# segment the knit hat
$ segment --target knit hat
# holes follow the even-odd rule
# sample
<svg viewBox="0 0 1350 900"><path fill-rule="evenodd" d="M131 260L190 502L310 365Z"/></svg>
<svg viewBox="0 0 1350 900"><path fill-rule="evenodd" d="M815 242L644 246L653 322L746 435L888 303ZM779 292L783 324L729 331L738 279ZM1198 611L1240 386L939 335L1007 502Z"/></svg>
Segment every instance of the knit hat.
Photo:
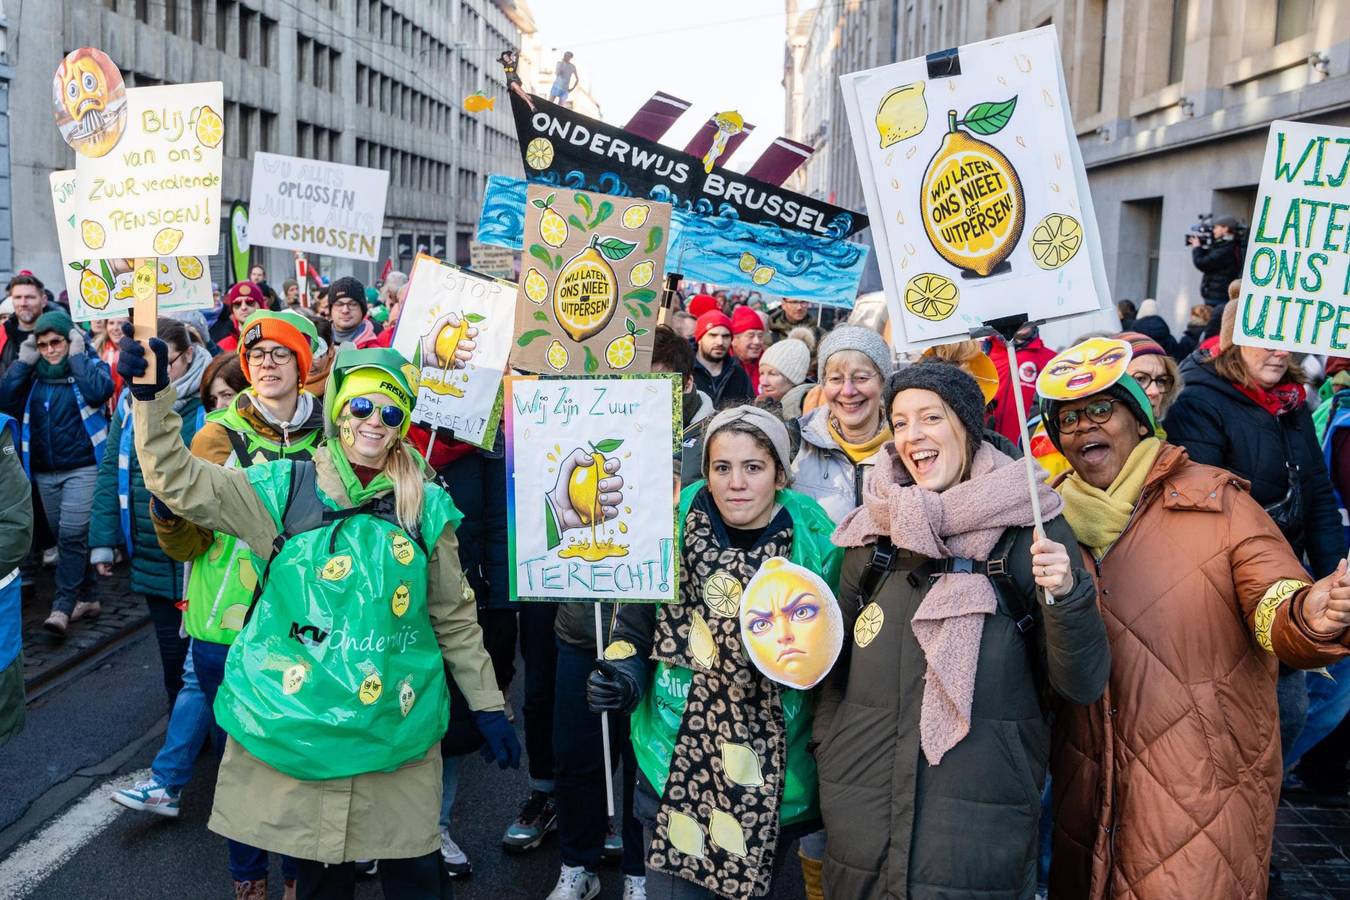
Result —
<svg viewBox="0 0 1350 900"><path fill-rule="evenodd" d="M1139 305L1136 318L1141 318L1159 315L1159 309L1157 301L1153 298L1149 298L1142 301Z"/></svg>
<svg viewBox="0 0 1350 900"><path fill-rule="evenodd" d="M1124 374L1119 380L1094 395L1105 395L1121 400L1138 422L1156 433L1158 427L1148 397L1132 376ZM1058 420L1058 412L1065 402L1074 402L1054 400L1041 397L1042 421L1047 434L1057 449L1062 450L1062 444Z"/></svg>
<svg viewBox="0 0 1350 900"><path fill-rule="evenodd" d="M774 455L782 471L791 478L791 457L788 431L783 421L769 411L749 405L742 405L723 410L713 417L706 429L703 445L702 466L706 472L709 462L708 457L713 439L720 429L737 422L746 422L765 435L772 447Z"/></svg>
<svg viewBox="0 0 1350 900"><path fill-rule="evenodd" d="M1158 342L1149 336L1136 331L1125 331L1114 336L1118 339L1123 340L1131 345L1133 352L1132 358L1150 355L1167 356L1166 351Z"/></svg>
<svg viewBox="0 0 1350 900"><path fill-rule="evenodd" d="M903 391L914 389L928 390L938 395L952 410L965 428L970 457L977 451L983 439L985 399L980 386L972 376L959 366L937 359L923 359L916 363L896 371L888 381L882 415L888 420L894 400Z"/></svg>
<svg viewBox="0 0 1350 900"><path fill-rule="evenodd" d="M243 325L238 346L238 352L242 373L249 382L253 381L247 357L250 349L261 340L272 340L295 353L301 384L308 374L312 363L317 336L314 326L306 317L292 311L275 312L267 310L261 310L250 315Z"/></svg>
<svg viewBox="0 0 1350 900"><path fill-rule="evenodd" d="M687 311L696 318L701 316L705 313L711 311L719 310L720 306L716 298L707 294L698 294L691 298L686 306Z"/></svg>
<svg viewBox="0 0 1350 900"><path fill-rule="evenodd" d="M380 295L378 290L372 286L367 286L364 291L365 298L368 306L379 302Z"/></svg>
<svg viewBox="0 0 1350 900"><path fill-rule="evenodd" d="M883 378L888 377L894 368L894 355L891 348L877 331L857 325L844 324L838 326L820 341L817 353L818 364L818 380L824 382L827 363L831 356L841 351L856 350L867 356L875 365Z"/></svg>
<svg viewBox="0 0 1350 900"><path fill-rule="evenodd" d="M1224 306L1219 334L1219 352L1221 353L1234 345L1234 336L1239 303L1231 301Z"/></svg>
<svg viewBox="0 0 1350 900"><path fill-rule="evenodd" d="M40 315L36 321L33 330L33 334L35 338L49 332L56 332L63 338L67 338L70 331L74 329L73 321L65 311L60 309L52 309Z"/></svg>
<svg viewBox="0 0 1350 900"><path fill-rule="evenodd" d="M324 396L332 400L326 404L330 424L335 425L341 412L352 398L369 394L381 394L406 413L400 434L405 437L411 425L411 414L414 407L418 385L415 368L395 350L388 348L369 348L360 350L347 349L339 351L334 361Z"/></svg>
<svg viewBox="0 0 1350 900"><path fill-rule="evenodd" d="M795 386L805 381L810 363L810 349L802 340L786 339L775 343L765 350L760 359L761 370L766 365L776 370Z"/></svg>
<svg viewBox="0 0 1350 900"><path fill-rule="evenodd" d="M731 331L733 335L738 335L748 331L757 330L763 331L765 327L764 320L757 311L745 305L740 305L735 308L731 317Z"/></svg>
<svg viewBox="0 0 1350 900"><path fill-rule="evenodd" d="M717 327L725 327L730 331L733 322L726 314L716 310L712 310L704 313L697 318L695 329L695 341L701 341L702 337L711 329Z"/></svg>
<svg viewBox="0 0 1350 900"><path fill-rule="evenodd" d="M330 287L329 292L330 302L334 302L343 297L357 301L361 306L363 314L368 311L368 303L364 286L362 282L351 276L345 276L335 280Z"/></svg>
<svg viewBox="0 0 1350 900"><path fill-rule="evenodd" d="M243 281L235 284L228 290L224 298L225 305L232 306L238 303L242 299L247 299L259 306L265 305L265 301L261 290L257 285L249 281Z"/></svg>

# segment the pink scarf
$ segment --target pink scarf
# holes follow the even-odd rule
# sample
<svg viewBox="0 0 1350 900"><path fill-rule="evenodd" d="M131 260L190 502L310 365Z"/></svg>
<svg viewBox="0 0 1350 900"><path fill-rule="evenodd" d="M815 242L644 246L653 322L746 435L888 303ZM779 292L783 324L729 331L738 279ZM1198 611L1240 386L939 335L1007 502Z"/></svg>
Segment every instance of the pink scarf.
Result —
<svg viewBox="0 0 1350 900"><path fill-rule="evenodd" d="M891 465L875 465L865 480L863 505L849 513L833 535L834 544L845 547L863 546L886 534L896 546L931 559L959 557L985 561L1007 528L1034 525L1024 465L984 442L975 455L968 479L939 494L915 486L891 444L886 446ZM997 596L992 582L984 575L954 573L942 575L922 600L912 620L912 629L928 663L920 719L921 746L931 766L939 764L944 754L968 735L984 617L997 611ZM1059 515L1064 502L1054 490L1038 479L1038 493L1045 520Z"/></svg>

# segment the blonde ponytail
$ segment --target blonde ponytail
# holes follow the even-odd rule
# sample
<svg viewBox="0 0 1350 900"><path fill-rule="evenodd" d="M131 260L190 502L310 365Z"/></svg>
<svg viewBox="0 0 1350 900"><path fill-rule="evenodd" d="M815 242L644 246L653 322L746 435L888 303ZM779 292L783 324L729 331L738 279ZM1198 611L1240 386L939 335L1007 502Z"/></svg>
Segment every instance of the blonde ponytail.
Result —
<svg viewBox="0 0 1350 900"><path fill-rule="evenodd" d="M412 448L403 440L397 440L390 449L386 460L385 471L392 481L395 500L395 510L400 526L411 535L416 536L420 531L420 523L424 501L424 481L422 467L418 459L414 457Z"/></svg>

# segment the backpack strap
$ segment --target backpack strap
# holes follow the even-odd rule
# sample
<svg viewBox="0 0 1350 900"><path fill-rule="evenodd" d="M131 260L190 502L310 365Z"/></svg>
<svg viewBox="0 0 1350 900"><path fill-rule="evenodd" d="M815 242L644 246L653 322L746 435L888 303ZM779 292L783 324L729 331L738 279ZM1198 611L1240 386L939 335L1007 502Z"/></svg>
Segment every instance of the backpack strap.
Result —
<svg viewBox="0 0 1350 900"><path fill-rule="evenodd" d="M881 588L889 576L898 566L899 552L889 537L881 535L873 546L871 559L859 580L858 590L855 601L859 610L866 606Z"/></svg>
<svg viewBox="0 0 1350 900"><path fill-rule="evenodd" d="M247 468L253 464L246 439L241 433L233 429L226 427L226 433L233 450L238 466L242 468Z"/></svg>

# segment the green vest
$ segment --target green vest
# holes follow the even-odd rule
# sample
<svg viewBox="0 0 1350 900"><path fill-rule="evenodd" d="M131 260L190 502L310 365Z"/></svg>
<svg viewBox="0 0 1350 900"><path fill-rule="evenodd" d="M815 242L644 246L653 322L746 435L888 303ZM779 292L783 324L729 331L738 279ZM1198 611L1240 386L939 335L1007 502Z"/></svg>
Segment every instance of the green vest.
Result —
<svg viewBox="0 0 1350 900"><path fill-rule="evenodd" d="M246 544L232 535L216 531L209 549L192 562L186 593L188 601L184 614L184 629L195 639L227 645L232 643L243 626L246 614L252 603L257 581L258 562ZM309 460L322 433L321 429L315 429L284 446L262 437L236 410L237 397L227 409L211 413L206 419L228 429L234 450L224 464L228 467L248 467L256 463L284 458Z"/></svg>
<svg viewBox="0 0 1350 900"><path fill-rule="evenodd" d="M449 696L439 647L427 609L428 548L460 517L448 495L434 484L425 486L420 543L403 532L393 520L392 493L344 511L313 482L313 463L280 461L254 465L248 478L283 533L265 574L261 595L227 658L224 680L213 707L217 723L247 751L284 774L303 780L324 780L392 770L420 757L444 735L449 722Z"/></svg>

